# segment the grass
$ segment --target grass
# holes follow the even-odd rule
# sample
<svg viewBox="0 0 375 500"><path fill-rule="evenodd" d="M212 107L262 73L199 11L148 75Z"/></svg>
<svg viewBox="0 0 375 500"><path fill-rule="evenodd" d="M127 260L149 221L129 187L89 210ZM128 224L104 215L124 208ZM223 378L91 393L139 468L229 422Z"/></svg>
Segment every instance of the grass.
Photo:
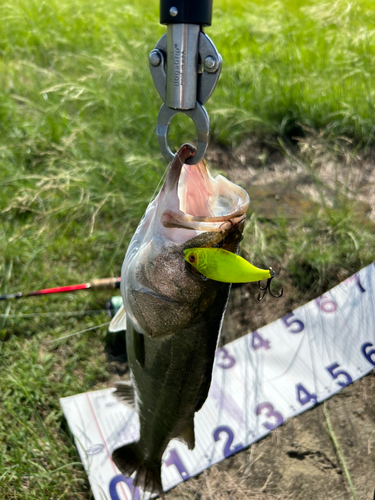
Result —
<svg viewBox="0 0 375 500"><path fill-rule="evenodd" d="M284 275L290 277L292 286L291 294L294 300L302 304L325 292L362 268L374 261L375 223L364 214L370 207L366 202L366 197L360 195L361 189L366 182L366 174L362 166L365 162L365 152L357 152L350 144L349 148L341 139L326 139L326 132L299 140L298 147L288 145L280 138L278 148L286 157L289 163L288 174L295 178L302 177L303 181L299 187L313 186L315 203L304 209L302 203L299 216L289 220L282 212L271 219L264 217L259 209L252 213L245 228L242 250L250 261L261 263L263 267L268 267L270 263ZM267 172L266 176L272 181L272 172ZM291 195L295 188L290 189Z"/></svg>
<svg viewBox="0 0 375 500"><path fill-rule="evenodd" d="M334 431L328 410L328 407L325 401L323 404L323 412L326 420L327 428L327 432L332 441L343 468L345 476L349 486L353 499L354 500L358 500L351 477L344 455L338 440Z"/></svg>
<svg viewBox="0 0 375 500"><path fill-rule="evenodd" d="M126 247L166 167L156 141L155 126L160 102L149 73L147 55L165 30L158 23L158 2L111 0L49 0L19 0L2 2L0 60L0 294L87 281L93 277L118 276ZM304 160L304 168L319 181L319 171L312 153L297 154L287 146L291 136L303 136L307 127L325 131L328 147L335 151L336 161L342 161L341 135L348 137L363 150L372 148L374 131L374 2L367 1L326 3L321 1L240 2L236 0L215 0L213 26L207 30L224 58L223 74L207 108L211 119L213 140L233 147L248 135L281 137L283 154L294 155L293 162ZM58 338L105 323L108 317L101 311L109 295L103 292L24 300L0 304L1 371L0 386L0 497L6 499L90 499L87 481L63 418L57 398L101 387L109 378L105 351L105 326L56 342ZM346 195L291 224L286 220L264 220L261 214L253 214L247 228L244 249L260 263L270 257L289 273L299 293L318 293L373 260L373 228L355 210L355 200ZM169 141L176 146L192 137L191 125L183 118L174 120ZM46 314L100 310L97 314L62 316Z"/></svg>

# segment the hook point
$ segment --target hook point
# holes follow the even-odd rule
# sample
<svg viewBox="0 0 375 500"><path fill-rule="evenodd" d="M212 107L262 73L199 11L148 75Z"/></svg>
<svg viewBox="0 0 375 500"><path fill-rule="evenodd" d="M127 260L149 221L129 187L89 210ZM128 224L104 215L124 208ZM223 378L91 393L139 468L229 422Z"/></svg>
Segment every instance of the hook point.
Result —
<svg viewBox="0 0 375 500"><path fill-rule="evenodd" d="M272 277L268 278L265 287L261 287L261 281L258 282L259 289L264 293L259 293L259 294L257 299L260 303L263 299L268 290L269 294L274 298L278 298L282 297L283 293L283 288L281 288L281 290L278 295L274 294L271 290L270 285L272 280L276 275L275 271L274 271L271 266L269 269L271 276Z"/></svg>

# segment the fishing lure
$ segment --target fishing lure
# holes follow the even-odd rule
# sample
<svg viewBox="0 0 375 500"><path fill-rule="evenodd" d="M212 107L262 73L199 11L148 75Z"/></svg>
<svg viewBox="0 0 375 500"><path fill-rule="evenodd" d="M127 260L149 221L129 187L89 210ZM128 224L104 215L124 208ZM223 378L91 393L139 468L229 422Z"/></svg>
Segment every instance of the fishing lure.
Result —
<svg viewBox="0 0 375 500"><path fill-rule="evenodd" d="M256 267L238 255L223 249L217 248L193 248L184 250L185 260L199 271L205 277L217 281L228 283L242 283L255 282L267 279L267 285L263 287L259 284L259 288L263 293L258 295L258 301L262 300L268 290L271 296L278 298L283 295L283 288L278 295L274 295L270 289L270 283L275 274L272 268L266 269L261 269Z"/></svg>

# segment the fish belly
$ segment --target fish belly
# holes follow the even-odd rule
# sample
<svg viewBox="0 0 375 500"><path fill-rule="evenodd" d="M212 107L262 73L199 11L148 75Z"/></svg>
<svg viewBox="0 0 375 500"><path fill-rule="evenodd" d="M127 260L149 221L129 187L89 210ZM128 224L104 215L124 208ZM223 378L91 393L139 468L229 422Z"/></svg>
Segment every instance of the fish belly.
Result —
<svg viewBox="0 0 375 500"><path fill-rule="evenodd" d="M127 331L128 360L130 365L132 381L135 388L140 424L140 438L138 448L147 462L160 461L168 442L185 434L186 428L193 428L194 413L200 409L207 397L210 385L215 352L229 293L230 285L224 285L210 308L197 318L198 320L181 331L163 338L153 339L137 332L131 323Z"/></svg>

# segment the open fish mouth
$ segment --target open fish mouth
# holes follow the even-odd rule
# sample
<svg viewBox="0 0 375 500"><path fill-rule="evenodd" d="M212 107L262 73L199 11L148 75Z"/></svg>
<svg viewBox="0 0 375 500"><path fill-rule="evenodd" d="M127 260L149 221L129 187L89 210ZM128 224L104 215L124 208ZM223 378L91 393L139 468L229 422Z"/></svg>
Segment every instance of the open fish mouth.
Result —
<svg viewBox="0 0 375 500"><path fill-rule="evenodd" d="M137 332L153 337L165 336L179 331L196 320L197 311L203 311L216 296L220 287L217 282L207 283L202 280L199 272L185 261L184 249L218 246L231 252L236 252L241 238L244 221L250 200L246 191L219 175L214 179L210 174L208 168L204 161L194 165L187 165L185 161L196 153L194 147L186 144L179 149L169 167L162 188L156 197L149 205L128 247L122 270L121 290L127 314ZM208 296L207 300L203 300L202 296Z"/></svg>
<svg viewBox="0 0 375 500"><path fill-rule="evenodd" d="M195 154L195 147L185 143L176 155L169 168L163 188L168 195L169 202L162 214L161 219L162 225L167 228L177 228L203 232L211 232L224 233L230 230L244 220L249 206L250 200L247 192L221 175L212 177L205 161L192 165L185 164L186 160Z"/></svg>

